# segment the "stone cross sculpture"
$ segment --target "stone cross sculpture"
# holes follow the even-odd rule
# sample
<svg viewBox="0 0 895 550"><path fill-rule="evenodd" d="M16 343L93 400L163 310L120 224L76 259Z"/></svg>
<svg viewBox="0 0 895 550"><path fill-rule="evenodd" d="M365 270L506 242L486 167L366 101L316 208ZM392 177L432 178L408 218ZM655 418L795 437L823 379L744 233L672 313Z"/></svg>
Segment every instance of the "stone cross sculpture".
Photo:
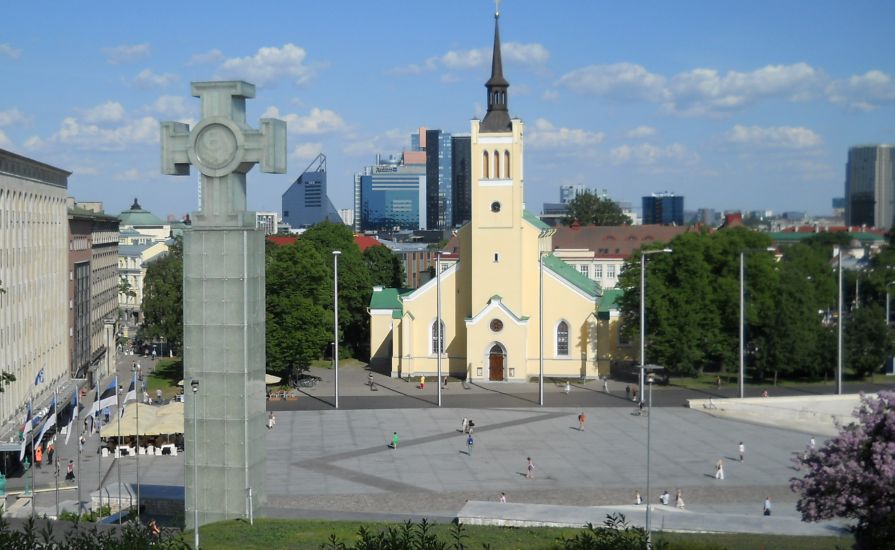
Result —
<svg viewBox="0 0 895 550"><path fill-rule="evenodd" d="M161 126L161 169L163 174L188 175L191 163L201 171L201 210L192 215L193 225L184 233L183 342L185 393L185 518L188 529L211 522L255 515L253 511L265 504L265 279L264 235L255 228L255 213L246 211L246 173L258 162L263 172L284 173L286 169L286 125L282 120L262 119L260 132L246 125L245 99L255 97L253 84L238 82L192 82L192 95L201 98L202 117L192 130L184 123L164 122Z"/></svg>
<svg viewBox="0 0 895 550"><path fill-rule="evenodd" d="M192 95L201 99L201 121L190 131L188 124L176 122L163 122L161 127L162 173L169 175L189 175L191 163L202 173L202 204L197 225L238 226L248 224L254 227L254 217L246 219L246 173L258 162L263 173L286 173L286 125L284 121L273 119L261 119L261 131L252 129L246 124L245 99L255 97L255 86L244 81L217 81L213 82L195 82L191 84Z"/></svg>

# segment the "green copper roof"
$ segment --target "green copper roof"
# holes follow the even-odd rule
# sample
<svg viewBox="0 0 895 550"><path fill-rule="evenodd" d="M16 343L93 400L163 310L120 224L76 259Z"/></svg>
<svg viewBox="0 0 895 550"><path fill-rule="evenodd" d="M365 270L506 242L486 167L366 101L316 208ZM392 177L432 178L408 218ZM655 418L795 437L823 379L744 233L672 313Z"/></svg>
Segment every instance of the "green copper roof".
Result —
<svg viewBox="0 0 895 550"><path fill-rule="evenodd" d="M598 283L581 274L578 270L551 254L544 256L544 260L545 266L568 282L592 297L597 298L601 293Z"/></svg>
<svg viewBox="0 0 895 550"><path fill-rule="evenodd" d="M416 290L412 289L382 288L384 289L372 293L369 305L370 309L389 309L393 310L392 318L400 318L403 313L403 304L400 298Z"/></svg>
<svg viewBox="0 0 895 550"><path fill-rule="evenodd" d="M552 228L546 224L539 219L536 215L526 210L523 210L523 218L535 227L540 230L545 230Z"/></svg>
<svg viewBox="0 0 895 550"><path fill-rule="evenodd" d="M617 289L612 289L604 290L599 303L598 314L598 318L603 319L609 319L610 312L613 310L618 309L618 301L624 294L624 290L615 288Z"/></svg>
<svg viewBox="0 0 895 550"><path fill-rule="evenodd" d="M134 202L130 209L121 212L118 217L122 226L161 226L166 224L162 220L150 212L142 209L135 197Z"/></svg>

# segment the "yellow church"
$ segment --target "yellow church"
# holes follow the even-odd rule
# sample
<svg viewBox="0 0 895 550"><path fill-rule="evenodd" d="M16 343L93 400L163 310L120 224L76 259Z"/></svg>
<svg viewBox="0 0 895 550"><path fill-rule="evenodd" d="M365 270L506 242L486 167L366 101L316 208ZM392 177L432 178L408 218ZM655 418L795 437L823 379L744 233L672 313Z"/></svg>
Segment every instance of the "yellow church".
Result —
<svg viewBox="0 0 895 550"><path fill-rule="evenodd" d="M371 366L391 373L393 377L436 376L440 356L442 374L474 381L528 381L540 374L542 338L545 377L590 378L608 374L608 364L600 371L597 348L599 285L553 255L552 229L524 209L524 122L508 115L508 83L503 76L499 32L499 14L495 14L495 26L491 78L486 82L488 111L482 120L471 120L471 221L458 230L459 258L442 263L442 273L416 290L375 287L370 303Z"/></svg>

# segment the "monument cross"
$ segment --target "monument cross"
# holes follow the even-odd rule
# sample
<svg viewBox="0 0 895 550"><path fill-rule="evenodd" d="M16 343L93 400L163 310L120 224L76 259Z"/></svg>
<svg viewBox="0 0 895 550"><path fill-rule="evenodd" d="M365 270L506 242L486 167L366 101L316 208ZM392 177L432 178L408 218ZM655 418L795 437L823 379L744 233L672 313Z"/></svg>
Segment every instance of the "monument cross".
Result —
<svg viewBox="0 0 895 550"><path fill-rule="evenodd" d="M245 99L255 97L255 85L242 81L192 82L190 93L201 100L201 119L190 132L189 125L178 122L162 122L161 129L162 174L171 175L190 175L190 164L197 166L201 174L202 181L200 210L194 217L194 223L199 226L236 227L254 227L254 216L248 216L246 210L246 173L258 162L263 173L286 173L286 124L282 120L261 118L261 130L255 130L246 124Z"/></svg>

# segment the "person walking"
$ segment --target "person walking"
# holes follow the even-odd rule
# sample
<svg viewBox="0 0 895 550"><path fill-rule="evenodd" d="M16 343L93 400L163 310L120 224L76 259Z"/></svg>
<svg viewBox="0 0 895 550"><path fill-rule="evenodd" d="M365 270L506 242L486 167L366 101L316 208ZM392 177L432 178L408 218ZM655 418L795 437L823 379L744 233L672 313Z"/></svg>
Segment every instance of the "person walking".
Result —
<svg viewBox="0 0 895 550"><path fill-rule="evenodd" d="M469 427L469 419L465 417L462 419L461 426L461 430L463 434L468 433Z"/></svg>
<svg viewBox="0 0 895 550"><path fill-rule="evenodd" d="M43 447L39 444L36 448L34 452L34 459L36 468L41 469L43 454Z"/></svg>
<svg viewBox="0 0 895 550"><path fill-rule="evenodd" d="M744 459L745 449L744 443L741 440L738 447L740 462L743 462Z"/></svg>
<svg viewBox="0 0 895 550"><path fill-rule="evenodd" d="M681 489L677 489L675 506L679 509L683 510L685 507L684 501L682 495L682 491Z"/></svg>
<svg viewBox="0 0 895 550"><path fill-rule="evenodd" d="M47 447L47 463L49 464L53 464L54 457L55 453L55 445L51 442L50 442Z"/></svg>
<svg viewBox="0 0 895 550"><path fill-rule="evenodd" d="M670 500L670 496L667 490L665 490L660 496L660 503L664 505L669 505Z"/></svg>
<svg viewBox="0 0 895 550"><path fill-rule="evenodd" d="M582 411L581 411L578 416L578 423L579 425L578 430L583 432L586 419L586 414Z"/></svg>
<svg viewBox="0 0 895 550"><path fill-rule="evenodd" d="M161 532L159 527L157 524L155 519L152 519L148 525L151 537L154 542L158 542Z"/></svg>
<svg viewBox="0 0 895 550"><path fill-rule="evenodd" d="M396 450L398 448L399 438L397 432L393 432L392 443L392 448Z"/></svg>
<svg viewBox="0 0 895 550"><path fill-rule="evenodd" d="M630 385L626 385L625 391L626 393L626 399L630 399L631 395L631 390Z"/></svg>
<svg viewBox="0 0 895 550"><path fill-rule="evenodd" d="M603 391L606 393L610 393L608 385L608 378L603 377Z"/></svg>
<svg viewBox="0 0 895 550"><path fill-rule="evenodd" d="M471 452L474 444L474 440L472 434L469 434L466 441L467 449L467 455L471 457Z"/></svg>
<svg viewBox="0 0 895 550"><path fill-rule="evenodd" d="M764 502L763 507L763 515L768 516L772 515L771 514L771 510L772 506L771 501L769 496L767 496Z"/></svg>
<svg viewBox="0 0 895 550"><path fill-rule="evenodd" d="M569 395L571 390L571 386L570 381L567 380L565 384L564 390L563 390L566 395Z"/></svg>
<svg viewBox="0 0 895 550"><path fill-rule="evenodd" d="M715 479L724 480L723 459L718 459L715 466L716 466L716 470Z"/></svg>
<svg viewBox="0 0 895 550"><path fill-rule="evenodd" d="M500 503L504 504L508 501L507 500L505 492L501 492L499 499L499 501Z"/></svg>
<svg viewBox="0 0 895 550"><path fill-rule="evenodd" d="M422 390L424 390L425 384L425 376L421 376L420 379L419 389Z"/></svg>
<svg viewBox="0 0 895 550"><path fill-rule="evenodd" d="M527 459L527 469L526 478L529 479L533 479L533 473L535 468L531 458L529 456Z"/></svg>
<svg viewBox="0 0 895 550"><path fill-rule="evenodd" d="M75 481L74 466L74 460L69 460L67 467L65 479L67 481Z"/></svg>
<svg viewBox="0 0 895 550"><path fill-rule="evenodd" d="M816 450L816 442L814 437L812 436L810 439L809 443L809 447L812 452Z"/></svg>
<svg viewBox="0 0 895 550"><path fill-rule="evenodd" d="M274 428L275 422L275 418L273 413L271 410L268 415L267 423L267 427L269 430Z"/></svg>
<svg viewBox="0 0 895 550"><path fill-rule="evenodd" d="M642 499L641 495L639 491L635 491L634 504L637 505L641 505L642 503Z"/></svg>

